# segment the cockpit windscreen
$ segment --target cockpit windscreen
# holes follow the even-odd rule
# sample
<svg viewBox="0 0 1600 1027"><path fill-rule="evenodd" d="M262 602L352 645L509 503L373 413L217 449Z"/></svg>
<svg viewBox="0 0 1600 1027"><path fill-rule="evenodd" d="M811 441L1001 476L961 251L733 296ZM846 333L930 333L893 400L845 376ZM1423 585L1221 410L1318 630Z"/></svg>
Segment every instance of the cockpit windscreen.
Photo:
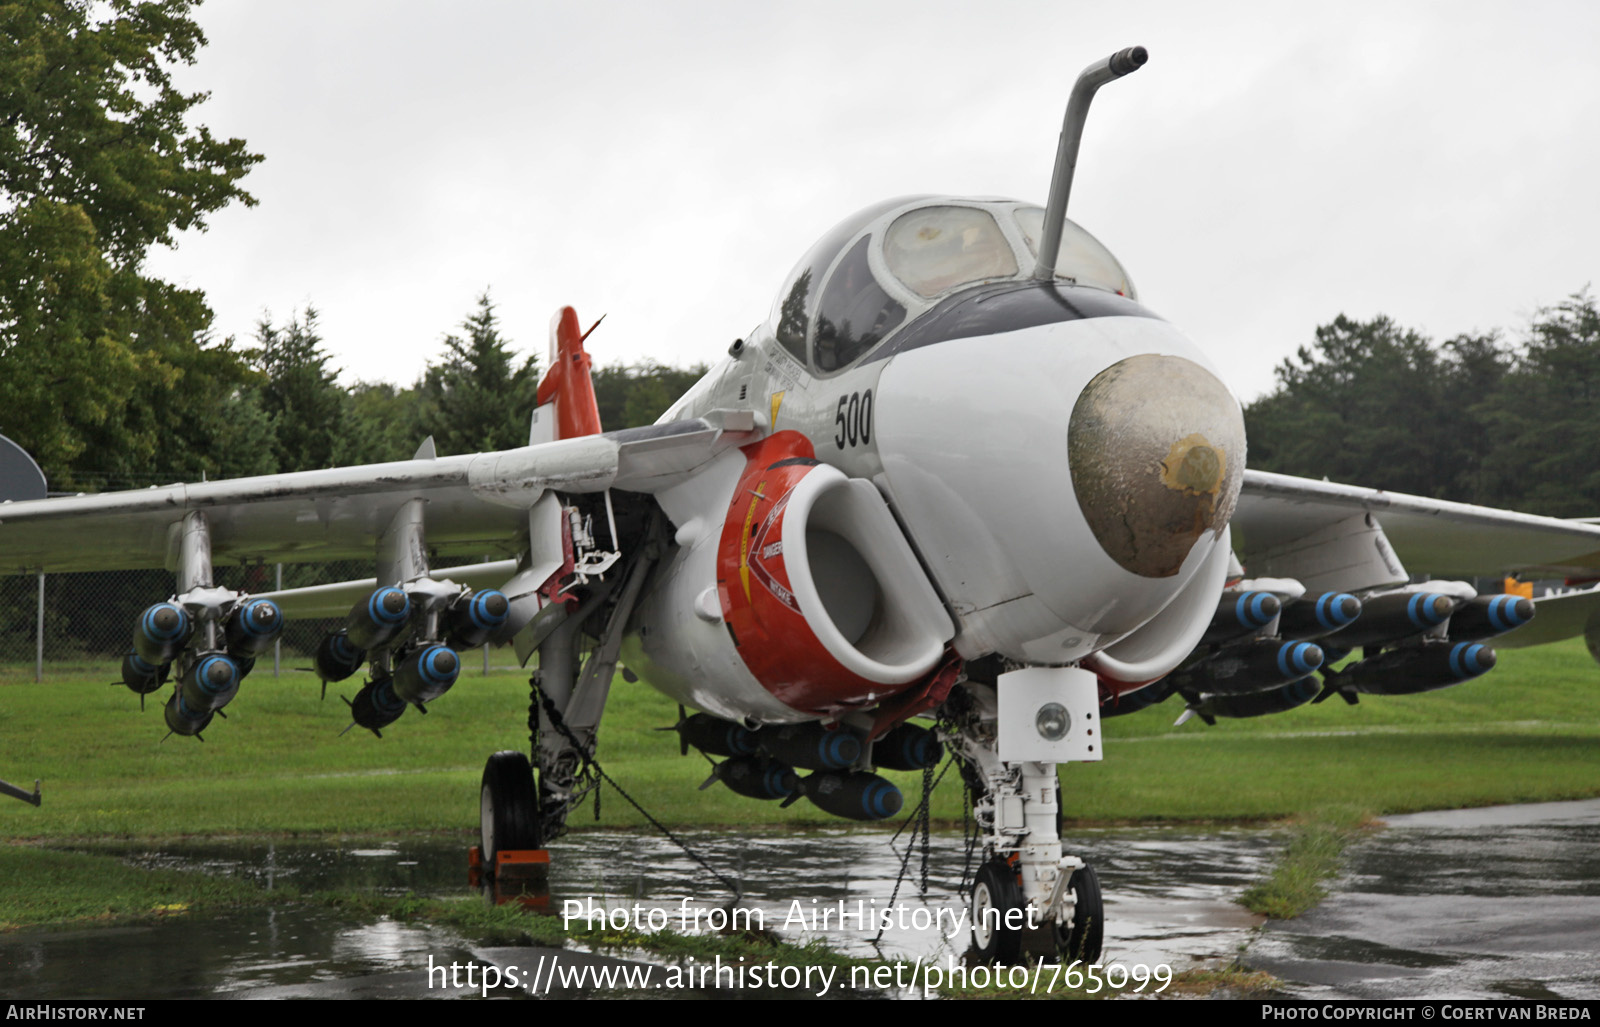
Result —
<svg viewBox="0 0 1600 1027"><path fill-rule="evenodd" d="M898 217L890 226L884 239L884 257L889 270L917 295L930 299L959 285L989 279L1011 277L1018 272L1018 264L1010 246L993 217L985 211L971 207L933 206L916 209Z"/></svg>
<svg viewBox="0 0 1600 1027"><path fill-rule="evenodd" d="M770 321L777 343L816 374L829 375L854 364L901 326L931 310L953 292L980 283L1031 280L1046 212L1039 207L1000 199L904 197L868 207L835 226L796 265L780 293ZM1120 262L1093 235L1066 219L1054 277L1136 298L1133 286Z"/></svg>

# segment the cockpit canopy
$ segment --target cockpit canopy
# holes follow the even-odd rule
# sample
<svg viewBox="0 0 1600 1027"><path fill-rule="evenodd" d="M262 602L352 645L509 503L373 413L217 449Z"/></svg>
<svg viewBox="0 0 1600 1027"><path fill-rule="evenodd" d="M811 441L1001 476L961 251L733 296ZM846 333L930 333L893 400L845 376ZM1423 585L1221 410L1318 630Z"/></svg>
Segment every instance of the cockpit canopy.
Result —
<svg viewBox="0 0 1600 1027"><path fill-rule="evenodd" d="M951 292L973 284L1029 279L1035 264L1046 211L1039 207L1008 200L976 200L936 197L905 197L874 205L841 222L819 241L789 275L773 311L770 324L780 345L821 375L842 370ZM1055 271L1056 279L1137 297L1122 265L1097 239L1067 219Z"/></svg>

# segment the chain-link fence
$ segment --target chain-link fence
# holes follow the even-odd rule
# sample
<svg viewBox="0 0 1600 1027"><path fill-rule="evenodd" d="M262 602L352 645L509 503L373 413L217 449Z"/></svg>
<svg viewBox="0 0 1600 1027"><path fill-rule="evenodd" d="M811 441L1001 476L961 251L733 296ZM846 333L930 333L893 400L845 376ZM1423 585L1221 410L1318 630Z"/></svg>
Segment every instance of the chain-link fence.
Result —
<svg viewBox="0 0 1600 1027"><path fill-rule="evenodd" d="M174 574L161 570L143 570L0 576L0 680L43 679L58 675L104 672L115 679L122 656L131 650L136 619L147 606L173 597ZM371 577L371 562L342 561L317 564L220 566L213 570L217 586L252 594ZM271 670L276 676L307 666L322 636L342 625L342 618L289 620L272 654ZM489 652L484 649L483 672L489 671ZM259 660L257 674L267 669L267 659Z"/></svg>

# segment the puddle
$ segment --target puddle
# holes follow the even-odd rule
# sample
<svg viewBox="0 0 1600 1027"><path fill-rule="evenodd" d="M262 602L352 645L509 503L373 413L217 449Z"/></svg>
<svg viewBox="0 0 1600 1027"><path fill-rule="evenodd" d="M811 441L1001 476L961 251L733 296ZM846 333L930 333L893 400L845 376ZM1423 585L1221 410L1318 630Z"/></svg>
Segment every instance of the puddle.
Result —
<svg viewBox="0 0 1600 1027"><path fill-rule="evenodd" d="M887 834L838 831L775 835L703 835L689 842L719 872L744 884L744 906L761 911L765 926L798 943L820 938L845 953L902 960L959 958L968 943L965 928L948 938L950 925L966 912L959 894L967 854L959 834L935 835L930 842L928 893L920 896L920 843L912 853L905 880L895 891L904 853L891 850ZM1230 953L1258 921L1231 900L1262 873L1276 851L1274 835L1260 831L1199 832L1171 830L1086 831L1073 837L1072 847L1096 867L1106 899L1105 961L1178 963ZM600 905L623 906L641 898L676 915L686 899L693 909L725 905L729 893L671 843L655 837L585 835L563 841L580 855L552 865L551 887L557 913L563 898L593 897ZM889 913L894 923L876 944L878 929L811 929L824 910L838 911L841 902L851 913L863 907L869 917ZM899 923L918 919L944 928L902 928Z"/></svg>
<svg viewBox="0 0 1600 1027"><path fill-rule="evenodd" d="M178 918L147 926L24 931L0 935L0 997L36 999L212 998L274 986L337 982L395 972L418 979L430 956L443 961L472 959L470 947L448 931L387 921L357 923L335 911L308 907L282 907Z"/></svg>
<svg viewBox="0 0 1600 1027"><path fill-rule="evenodd" d="M0 997L46 998L384 995L424 995L427 964L474 959L474 946L449 930L389 921L365 922L322 908L288 907L187 917L149 926L26 931L0 936ZM958 898L966 852L959 834L936 834L929 843L928 893L920 895L921 846L912 851L905 880L895 889L905 851L890 848L889 833L837 830L802 833L691 833L683 836L697 854L744 889L742 908L789 941L820 939L847 953L904 960L959 958L968 943L965 928L946 938L966 904ZM1072 839L1074 849L1096 866L1106 895L1106 962L1185 965L1232 955L1257 921L1230 901L1268 865L1277 843L1268 831L1118 830L1083 832ZM271 888L292 884L303 892L343 890L445 898L470 894L465 853L472 840L426 838L335 846L299 841L196 842L114 849L135 865L231 875ZM555 912L567 901L661 910L673 927L726 908L731 893L680 849L661 837L618 832L572 834L553 847L549 886ZM839 905L870 916L888 910L894 923L875 946L876 928L836 923ZM828 929L817 929L822 910L833 910Z"/></svg>
<svg viewBox="0 0 1600 1027"><path fill-rule="evenodd" d="M1352 849L1346 872L1322 906L1300 919L1274 924L1249 945L1248 962L1287 981L1289 993L1302 998L1600 998L1600 801L1391 817L1388 828ZM0 936L0 998L438 997L426 984L428 962L536 961L540 953L528 949L483 950L448 929L350 916L324 908L292 906L178 918L144 926L20 931ZM939 929L893 926L874 947L875 928L813 929L809 916L824 909L894 909L929 921L964 910L958 897L966 853L959 835L937 835L930 841L927 892L919 895L921 846L912 852L906 880L895 886L903 862L884 832L833 830L812 832L688 833L685 840L718 871L743 885L743 905L792 942L821 938L846 953L905 961L960 958L967 936L945 937ZM1254 935L1256 920L1231 901L1271 863L1279 837L1268 831L1172 828L1089 831L1073 836L1072 847L1096 865L1106 897L1106 962L1185 965L1228 960ZM115 849L134 864L239 876L262 886L444 897L468 895L465 837L348 842L201 842ZM653 835L597 831L569 836L552 849L551 906L589 900L606 909L637 905L670 916L724 909L730 893L672 842Z"/></svg>
<svg viewBox="0 0 1600 1027"><path fill-rule="evenodd" d="M414 894L428 898L462 894L465 883L467 840L426 838L387 842L381 847L364 840L358 847L330 846L327 841L205 841L165 843L158 849L137 845L96 845L82 851L119 854L132 865L153 869L181 870L246 879L269 891L283 883L305 891L359 891L390 895Z"/></svg>

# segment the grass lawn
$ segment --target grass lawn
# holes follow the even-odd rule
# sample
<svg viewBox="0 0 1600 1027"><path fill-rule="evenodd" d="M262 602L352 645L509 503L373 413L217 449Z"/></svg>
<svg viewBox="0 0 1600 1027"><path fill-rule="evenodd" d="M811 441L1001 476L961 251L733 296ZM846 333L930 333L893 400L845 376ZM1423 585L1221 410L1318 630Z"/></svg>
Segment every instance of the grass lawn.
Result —
<svg viewBox="0 0 1600 1027"><path fill-rule="evenodd" d="M257 672L202 742L164 735L160 700L140 713L136 695L106 684L117 672L109 662L99 673L56 674L36 685L31 666L0 668L0 777L22 786L44 779L43 807L0 801L0 838L15 840L239 834L354 834L475 831L482 759L493 750L527 747L525 676L509 670L482 677L473 669L424 716L411 710L379 739L358 729L340 737L349 720L339 694L354 694L350 684L332 687L325 703L311 674ZM1493 673L1453 689L1411 697L1366 697L1353 708L1336 699L1274 717L1173 727L1180 701L1106 721L1107 760L1064 768L1066 814L1079 823L1272 820L1330 806L1354 806L1376 813L1600 796L1600 671L1576 639L1555 646L1505 652ZM683 827L838 823L803 800L788 809L736 796L721 785L697 792L709 766L702 756L679 757L675 735L650 730L674 721L674 705L644 685L617 678L601 737L600 756L608 771L662 821ZM961 817L959 778L949 773L935 798L934 816L953 822ZM608 789L603 801L603 825L641 825L643 819ZM920 774L898 776L911 808L920 792ZM578 829L593 822L586 809L572 818Z"/></svg>
<svg viewBox="0 0 1600 1027"><path fill-rule="evenodd" d="M380 739L360 731L338 734L349 721L337 686L323 703L311 674L253 675L203 743L164 735L159 700L140 715L137 696L110 682L117 668L49 668L46 682L33 683L31 666L0 667L0 776L22 786L44 779L43 808L0 799L0 930L53 923L140 920L263 903L314 902L356 914L451 924L499 944L564 943L558 923L485 906L476 898L447 902L366 895L300 895L223 877L133 868L110 855L52 850L49 843L102 838L158 839L198 835L366 835L417 832L476 833L478 777L487 752L527 748L527 681L521 672L469 673L425 716L410 711ZM1600 796L1600 673L1578 639L1541 649L1505 652L1493 674L1454 689L1414 697L1368 697L1352 708L1337 700L1267 718L1173 727L1178 701L1106 722L1107 760L1063 769L1067 815L1078 823L1301 820L1281 866L1253 892L1252 908L1290 916L1316 901L1362 811L1376 813ZM700 756L679 757L675 735L650 730L674 722L675 706L644 685L617 678L601 737L601 761L657 817L676 827L838 824L803 800L788 809L736 796L720 785L698 792L708 766ZM736 939L610 939L572 938L590 945L678 945L702 956L748 952L750 944ZM1231 972L1190 971L1179 981L1185 990L1271 988ZM934 816L952 823L961 817L959 776L950 773L935 798ZM641 817L608 789L602 825L643 825ZM757 953L784 962L833 959L829 953L784 947ZM899 777L910 809L920 790L920 774ZM1348 822L1323 823L1329 810L1352 811ZM587 806L571 819L579 831L592 823Z"/></svg>

